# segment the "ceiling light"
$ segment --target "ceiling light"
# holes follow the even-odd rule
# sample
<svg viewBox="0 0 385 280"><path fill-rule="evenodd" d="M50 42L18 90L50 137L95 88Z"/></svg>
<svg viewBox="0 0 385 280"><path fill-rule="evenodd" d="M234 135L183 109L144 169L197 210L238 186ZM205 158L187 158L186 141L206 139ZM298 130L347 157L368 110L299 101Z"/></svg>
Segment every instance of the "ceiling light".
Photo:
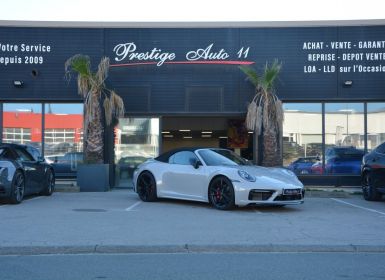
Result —
<svg viewBox="0 0 385 280"><path fill-rule="evenodd" d="M169 134L171 132L169 131L162 131L162 134Z"/></svg>
<svg viewBox="0 0 385 280"><path fill-rule="evenodd" d="M212 131L203 131L200 133L205 134L212 134Z"/></svg>
<svg viewBox="0 0 385 280"><path fill-rule="evenodd" d="M23 83L24 85L23 81L19 80L14 80L13 83L14 86L17 87L23 87Z"/></svg>
<svg viewBox="0 0 385 280"><path fill-rule="evenodd" d="M192 136L185 136L182 138L187 139L192 139Z"/></svg>
<svg viewBox="0 0 385 280"><path fill-rule="evenodd" d="M178 131L183 132L189 132L192 130L188 129L181 129Z"/></svg>

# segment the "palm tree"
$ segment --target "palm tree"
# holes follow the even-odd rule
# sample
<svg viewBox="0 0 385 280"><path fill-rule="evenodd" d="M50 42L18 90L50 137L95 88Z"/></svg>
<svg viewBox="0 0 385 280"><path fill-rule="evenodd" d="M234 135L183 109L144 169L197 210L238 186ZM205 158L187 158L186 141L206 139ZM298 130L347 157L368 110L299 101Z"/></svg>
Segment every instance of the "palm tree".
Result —
<svg viewBox="0 0 385 280"><path fill-rule="evenodd" d="M65 63L65 69L66 77L69 81L73 72L77 73L78 94L83 98L84 102L84 153L85 163L104 163L104 130L106 126L110 126L113 121L124 115L124 104L122 98L116 94L113 90L106 88L105 81L108 75L109 65L109 58L103 57L100 62L96 72L92 72L90 59L87 55L78 54L69 58Z"/></svg>
<svg viewBox="0 0 385 280"><path fill-rule="evenodd" d="M280 72L282 65L276 60L270 65L266 63L263 74L259 76L254 68L244 66L240 66L240 69L247 75L247 79L255 86L255 95L251 103L249 104L246 119L246 125L248 129L254 131L255 138L262 134L262 160L260 161L263 166L273 166L282 165L281 140L283 117L283 112L282 103L275 93L274 85ZM254 150L254 155L258 154L258 145L255 145Z"/></svg>

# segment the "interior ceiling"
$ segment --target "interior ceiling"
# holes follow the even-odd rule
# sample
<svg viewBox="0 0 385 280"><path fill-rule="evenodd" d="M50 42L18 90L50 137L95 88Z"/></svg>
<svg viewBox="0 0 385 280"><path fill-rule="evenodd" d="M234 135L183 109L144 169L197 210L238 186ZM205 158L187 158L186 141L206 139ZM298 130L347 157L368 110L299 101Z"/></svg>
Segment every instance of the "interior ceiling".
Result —
<svg viewBox="0 0 385 280"><path fill-rule="evenodd" d="M227 131L229 118L225 117L162 117L162 131L177 131L185 129L189 129L192 131L207 131L205 130L214 131ZM236 119L235 117L230 119Z"/></svg>
<svg viewBox="0 0 385 280"><path fill-rule="evenodd" d="M227 137L228 124L229 118L225 117L162 117L162 134L164 139L168 138L170 139L179 139L188 138L197 139ZM191 130L189 131L179 131L181 130ZM235 117L230 119L236 119Z"/></svg>

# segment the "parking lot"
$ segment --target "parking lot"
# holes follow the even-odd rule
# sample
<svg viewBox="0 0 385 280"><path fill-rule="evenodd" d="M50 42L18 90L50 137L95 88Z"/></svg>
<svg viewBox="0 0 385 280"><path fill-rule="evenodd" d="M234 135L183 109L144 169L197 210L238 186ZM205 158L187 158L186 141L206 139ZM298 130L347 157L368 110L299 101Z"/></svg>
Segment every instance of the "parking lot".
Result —
<svg viewBox="0 0 385 280"><path fill-rule="evenodd" d="M209 204L171 200L163 200L152 203L141 202L133 191L120 189L104 193L72 193L56 192L50 197L33 197L25 200L19 205L11 205L0 203L0 254L16 253L85 252L120 251L140 252L175 251L235 251L239 250L262 251L267 250L288 251L292 250L325 251L378 251L385 252L385 201L377 202L367 202L359 195L343 195L330 193L326 196L307 196L303 205L280 207L252 207L240 208L230 211L221 211L211 208Z"/></svg>

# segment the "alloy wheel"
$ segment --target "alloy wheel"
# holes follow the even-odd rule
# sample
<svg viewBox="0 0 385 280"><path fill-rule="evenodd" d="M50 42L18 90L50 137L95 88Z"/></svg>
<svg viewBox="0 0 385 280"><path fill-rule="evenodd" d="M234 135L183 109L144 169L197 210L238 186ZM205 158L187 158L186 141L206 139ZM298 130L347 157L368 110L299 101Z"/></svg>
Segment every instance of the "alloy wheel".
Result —
<svg viewBox="0 0 385 280"><path fill-rule="evenodd" d="M234 190L230 180L224 177L219 177L215 179L214 179L209 188L209 199L215 208L222 210L226 210L230 209L234 207Z"/></svg>
<svg viewBox="0 0 385 280"><path fill-rule="evenodd" d="M156 192L156 183L154 178L152 174L148 172L144 172L138 176L138 192L139 196L142 200L147 202L154 201L155 201L157 197Z"/></svg>

